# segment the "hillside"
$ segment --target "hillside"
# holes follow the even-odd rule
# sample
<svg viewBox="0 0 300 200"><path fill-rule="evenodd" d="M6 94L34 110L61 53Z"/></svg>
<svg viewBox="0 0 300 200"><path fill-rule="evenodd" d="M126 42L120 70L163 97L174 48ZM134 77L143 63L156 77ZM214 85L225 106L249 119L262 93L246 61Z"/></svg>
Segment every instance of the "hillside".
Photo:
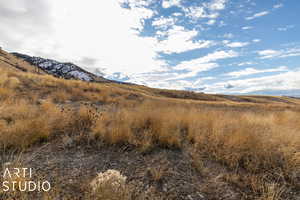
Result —
<svg viewBox="0 0 300 200"><path fill-rule="evenodd" d="M242 96L236 95L213 95L188 91L172 90L168 90L149 88L145 86L141 86L133 84L125 83L117 82L119 81L108 80L100 76L95 75L89 72L78 66L71 63L63 63L55 60L47 59L39 57L29 56L24 54L16 53L8 53L2 50L1 51L0 59L2 66L7 66L23 71L27 71L35 73L44 74L49 74L59 78L78 80L82 80L88 82L93 82L119 84L129 85L129 87L125 86L116 86L128 90L135 91L141 93L153 96L173 98L180 99L185 99L206 101L211 102L225 102L227 101L232 102L273 103L283 102L289 104L294 104L293 98L283 97L270 96L266 96L260 95L261 96L247 95Z"/></svg>
<svg viewBox="0 0 300 200"><path fill-rule="evenodd" d="M8 53L0 48L0 67L5 69L19 71L37 73L46 74L41 70L39 70L39 68L35 66L30 64L27 62L17 58L17 57L12 54Z"/></svg>
<svg viewBox="0 0 300 200"><path fill-rule="evenodd" d="M3 187L0 188L0 199L124 199L153 200L169 199L180 200L246 199L273 200L285 199L298 200L300 195L300 99L296 98L268 96L247 96L213 95L183 91L155 89L144 86L116 83L99 79L71 64L64 64L63 68L70 66L87 75L93 80L72 76L68 73L57 73L62 63L50 60L13 54L0 51L0 161L2 169L21 167L31 168L35 171L32 180L48 180L51 184L51 190L47 192L5 192ZM11 179L21 184L28 180L13 176ZM0 182L4 182L4 177L0 176Z"/></svg>

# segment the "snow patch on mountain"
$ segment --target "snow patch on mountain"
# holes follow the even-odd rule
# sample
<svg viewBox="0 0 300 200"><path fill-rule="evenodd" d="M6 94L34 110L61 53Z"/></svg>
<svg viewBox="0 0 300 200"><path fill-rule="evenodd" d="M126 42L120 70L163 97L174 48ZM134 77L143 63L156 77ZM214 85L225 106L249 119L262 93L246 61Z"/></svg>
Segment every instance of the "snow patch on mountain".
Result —
<svg viewBox="0 0 300 200"><path fill-rule="evenodd" d="M57 61L49 59L39 58L41 57L32 57L27 55L16 53L12 53L16 56L23 59L28 62L42 69L48 73L58 77L60 77L68 79L76 79L86 81L95 81L96 76L71 63L61 63Z"/></svg>
<svg viewBox="0 0 300 200"><path fill-rule="evenodd" d="M69 74L75 77L76 77L81 80L87 81L91 81L92 79L92 78L88 76L88 75L83 72L76 71L73 71L69 72Z"/></svg>

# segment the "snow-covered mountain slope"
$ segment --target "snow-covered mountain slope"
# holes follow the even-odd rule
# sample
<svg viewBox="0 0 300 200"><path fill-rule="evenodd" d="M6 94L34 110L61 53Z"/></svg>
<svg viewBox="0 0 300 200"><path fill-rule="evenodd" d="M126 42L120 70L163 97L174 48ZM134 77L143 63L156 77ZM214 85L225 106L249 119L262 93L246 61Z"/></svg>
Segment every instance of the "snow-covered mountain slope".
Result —
<svg viewBox="0 0 300 200"><path fill-rule="evenodd" d="M44 71L48 73L57 77L59 77L67 79L74 79L92 82L113 82L109 80L91 73L72 63L64 63L56 61L57 60L46 59L39 57L34 57L23 54L17 53L12 53L13 55L26 61L33 65L38 67Z"/></svg>

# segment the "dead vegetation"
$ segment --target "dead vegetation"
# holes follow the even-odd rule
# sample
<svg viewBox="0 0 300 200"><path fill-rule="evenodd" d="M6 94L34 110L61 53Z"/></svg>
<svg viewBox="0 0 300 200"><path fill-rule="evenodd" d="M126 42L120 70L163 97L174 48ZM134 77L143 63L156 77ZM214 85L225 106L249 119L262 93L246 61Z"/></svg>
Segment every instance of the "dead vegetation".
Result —
<svg viewBox="0 0 300 200"><path fill-rule="evenodd" d="M206 165L207 161L213 161L219 163L226 171L219 174L218 179L234 186L244 199L259 199L263 200L292 199L296 198L294 191L300 191L300 116L298 100L284 98L284 101L278 101L279 97L274 102L267 98L262 102L261 97L257 98L257 103L253 103L256 97L240 97L235 102L226 97L184 92L157 90L144 87L112 84L95 84L72 80L58 79L48 75L41 75L0 68L1 72L0 79L0 138L1 152L26 151L46 143L57 142L65 144L65 149L74 144L96 147L105 145L109 146L135 148L142 155L152 154L157 149L186 152L191 156L192 165L200 176L204 176L211 170ZM157 182L168 178L168 168L162 165L145 169L151 180ZM102 199L114 199L113 195L104 197L102 191L97 198ZM144 199L147 199L148 192L154 190L151 186L147 191L143 191ZM118 191L110 193L120 199ZM163 199L156 196L149 199ZM212 194L208 192L203 188L203 193ZM242 102L243 98L251 101ZM152 196L156 192L150 192Z"/></svg>

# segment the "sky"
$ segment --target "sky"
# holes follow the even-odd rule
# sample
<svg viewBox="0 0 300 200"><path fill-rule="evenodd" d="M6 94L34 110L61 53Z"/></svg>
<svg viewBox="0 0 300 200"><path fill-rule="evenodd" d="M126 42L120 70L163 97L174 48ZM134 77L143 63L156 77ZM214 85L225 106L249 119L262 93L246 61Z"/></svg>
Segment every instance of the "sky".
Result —
<svg viewBox="0 0 300 200"><path fill-rule="evenodd" d="M12 0L8 1L0 0L0 46L7 51L16 52L53 59L65 62L72 62L92 72L99 72L104 73L106 78L146 85L151 87L186 90L209 93L238 94L263 94L300 96L300 3L296 0L142 0L71 0Z"/></svg>

